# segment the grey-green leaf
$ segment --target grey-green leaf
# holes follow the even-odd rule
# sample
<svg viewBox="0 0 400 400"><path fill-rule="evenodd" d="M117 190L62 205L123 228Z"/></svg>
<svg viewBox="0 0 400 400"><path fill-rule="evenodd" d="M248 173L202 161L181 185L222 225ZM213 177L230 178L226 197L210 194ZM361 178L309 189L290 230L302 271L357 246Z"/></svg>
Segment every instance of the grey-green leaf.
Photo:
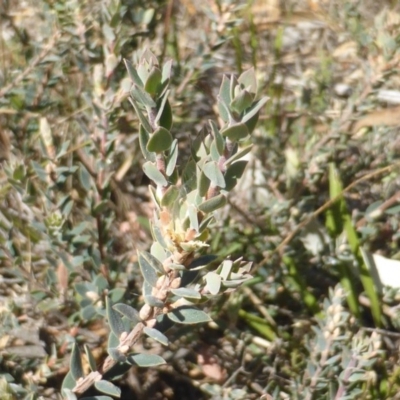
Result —
<svg viewBox="0 0 400 400"><path fill-rule="evenodd" d="M177 199L179 195L179 190L176 186L172 185L171 185L163 195L161 202L161 205L167 207L168 207L172 206Z"/></svg>
<svg viewBox="0 0 400 400"><path fill-rule="evenodd" d="M131 96L140 104L144 105L146 107L153 108L157 107L155 102L150 95L137 85L133 85L130 92Z"/></svg>
<svg viewBox="0 0 400 400"><path fill-rule="evenodd" d="M157 355L153 354L135 354L127 357L127 362L132 365L136 365L140 367L152 367L164 364L166 364L165 360L161 357Z"/></svg>
<svg viewBox="0 0 400 400"><path fill-rule="evenodd" d="M152 133L153 130L149 122L145 116L142 111L139 107L135 100L131 98L129 98L130 103L131 103L135 110L136 114L137 114L140 121L143 126L148 133Z"/></svg>
<svg viewBox="0 0 400 400"><path fill-rule="evenodd" d="M111 305L111 303L108 297L106 297L106 311L109 324L112 331L115 335L119 338L122 333L126 331L121 315L114 310Z"/></svg>
<svg viewBox="0 0 400 400"><path fill-rule="evenodd" d="M161 82L162 78L162 74L160 69L156 67L154 67L151 71L148 77L144 88L147 93L151 95L156 95L160 87Z"/></svg>
<svg viewBox="0 0 400 400"><path fill-rule="evenodd" d="M257 91L257 79L256 79L254 67L251 68L243 72L238 79L238 82L245 88L250 91L250 92L255 94Z"/></svg>
<svg viewBox="0 0 400 400"><path fill-rule="evenodd" d="M155 119L155 123L157 123L161 120L163 115L166 117L166 113L165 115L163 114L168 112L168 107L171 114L171 108L169 102L168 103L169 90L167 90L163 96L157 103L157 114ZM168 118L168 120L164 119L163 123L158 124L169 130L171 128L172 124L172 115L171 118ZM169 121L170 120L170 124L164 124Z"/></svg>
<svg viewBox="0 0 400 400"><path fill-rule="evenodd" d="M165 271L161 262L154 256L150 253L145 251L141 251L140 254L150 265L152 268L161 274L165 274Z"/></svg>
<svg viewBox="0 0 400 400"><path fill-rule="evenodd" d="M143 327L145 328L143 330L145 334L153 339L166 346L168 345L169 341L167 337L162 333L156 329L147 327Z"/></svg>
<svg viewBox="0 0 400 400"><path fill-rule="evenodd" d="M219 293L221 286L221 276L214 272L208 272L205 277L207 284L207 288L211 294L215 295Z"/></svg>
<svg viewBox="0 0 400 400"><path fill-rule="evenodd" d="M226 205L227 200L225 196L221 194L210 199L205 201L198 206L199 210L205 213L210 213Z"/></svg>
<svg viewBox="0 0 400 400"><path fill-rule="evenodd" d="M215 122L211 120L209 120L209 123L211 127L214 138L216 142L216 146L218 151L220 155L223 155L225 147L225 142L222 135L219 130Z"/></svg>
<svg viewBox="0 0 400 400"><path fill-rule="evenodd" d="M105 380L101 380L96 382L95 381L94 387L98 390L103 393L119 398L121 395L121 389L116 386L110 382Z"/></svg>
<svg viewBox="0 0 400 400"><path fill-rule="evenodd" d="M208 179L203 171L199 171L197 177L198 175L197 184L198 188L198 192L201 197L204 197L206 194L209 188L210 184L210 180Z"/></svg>
<svg viewBox="0 0 400 400"><path fill-rule="evenodd" d="M145 159L150 161L155 162L157 156L153 153L148 151L147 149L147 145L149 141L150 137L149 133L146 130L143 126L144 125L140 125L139 132L139 142L142 153L145 158Z"/></svg>
<svg viewBox="0 0 400 400"><path fill-rule="evenodd" d="M224 74L222 81L219 92L219 97L223 100L225 104L230 104L231 100L230 91L230 79L225 75Z"/></svg>
<svg viewBox="0 0 400 400"><path fill-rule="evenodd" d="M143 254L142 252L138 252L139 257L138 258L139 264L143 277L148 284L152 286L150 287L155 287L158 279L158 276L156 270L151 264L148 260Z"/></svg>
<svg viewBox="0 0 400 400"><path fill-rule="evenodd" d="M70 371L73 378L76 381L84 375L83 370L82 364L81 355L78 345L74 342L72 349L71 357L70 362Z"/></svg>
<svg viewBox="0 0 400 400"><path fill-rule="evenodd" d="M169 150L173 141L171 133L166 129L162 127L158 127L155 132L151 135L147 144L147 150L150 152L156 152L158 153Z"/></svg>
<svg viewBox="0 0 400 400"><path fill-rule="evenodd" d="M210 162L206 163L203 168L203 171L207 178L211 181L214 186L217 186L223 188L225 187L225 181L224 177L217 164L214 160Z"/></svg>
<svg viewBox="0 0 400 400"><path fill-rule="evenodd" d="M245 110L251 106L254 98L254 95L253 95L246 90L244 90L238 94L232 101L229 106L238 113L240 114Z"/></svg>
<svg viewBox="0 0 400 400"><path fill-rule="evenodd" d="M225 174L226 187L224 188L228 191L232 190L236 185L238 180L239 179L240 179L243 174L247 164L247 160L239 160L229 166Z"/></svg>
<svg viewBox="0 0 400 400"><path fill-rule="evenodd" d="M183 287L182 288L172 289L171 291L174 295L179 296L184 298L195 299L201 299L201 295L197 290L189 288Z"/></svg>
<svg viewBox="0 0 400 400"><path fill-rule="evenodd" d="M240 159L246 155L250 152L253 146L252 144L242 149L235 154L226 161L225 165L228 166L234 162Z"/></svg>
<svg viewBox="0 0 400 400"><path fill-rule="evenodd" d="M249 120L259 112L260 110L266 103L269 99L269 97L264 97L262 98L252 106L251 110L249 110L244 117L243 117L241 122L243 123Z"/></svg>
<svg viewBox="0 0 400 400"><path fill-rule="evenodd" d="M147 161L147 162L143 164L143 170L146 175L153 181L158 185L163 186L167 186L168 183L164 175L158 170L154 164L149 161Z"/></svg>
<svg viewBox="0 0 400 400"><path fill-rule="evenodd" d="M139 85L137 86L143 87L143 83L138 74L136 70L132 64L128 60L124 59L124 62L128 72L129 77L130 77L134 84Z"/></svg>
<svg viewBox="0 0 400 400"><path fill-rule="evenodd" d="M113 305L113 308L127 318L132 322L136 324L141 321L138 311L132 307L126 304L120 303Z"/></svg>
<svg viewBox="0 0 400 400"><path fill-rule="evenodd" d="M126 355L122 353L121 352L117 347L108 347L107 351L110 357L114 360L118 362L125 362L126 360Z"/></svg>
<svg viewBox="0 0 400 400"><path fill-rule="evenodd" d="M92 353L87 345L84 345L84 348L85 352L89 365L90 369L92 372L97 370L96 360L95 359Z"/></svg>
<svg viewBox="0 0 400 400"><path fill-rule="evenodd" d="M212 321L208 314L203 311L199 310L196 308L189 306L184 306L175 309L167 314L168 318L174 322L182 324L194 324L207 322Z"/></svg>
<svg viewBox="0 0 400 400"><path fill-rule="evenodd" d="M167 177L171 176L175 169L176 164L178 155L178 143L176 139L172 142L170 149L170 153L167 159L166 172Z"/></svg>
<svg viewBox="0 0 400 400"><path fill-rule="evenodd" d="M247 126L243 123L239 123L232 125L225 129L221 132L224 136L228 137L231 141L238 141L247 137L249 134Z"/></svg>

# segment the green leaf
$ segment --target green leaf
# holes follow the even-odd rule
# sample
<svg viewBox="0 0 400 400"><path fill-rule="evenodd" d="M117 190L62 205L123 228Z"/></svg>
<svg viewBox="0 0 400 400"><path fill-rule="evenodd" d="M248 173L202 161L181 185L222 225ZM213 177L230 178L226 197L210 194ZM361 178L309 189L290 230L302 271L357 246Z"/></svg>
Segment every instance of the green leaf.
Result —
<svg viewBox="0 0 400 400"><path fill-rule="evenodd" d="M216 142L217 141L213 140L210 147L210 152L211 160L217 162L220 160L220 155L217 148Z"/></svg>
<svg viewBox="0 0 400 400"><path fill-rule="evenodd" d="M155 102L150 95L137 85L133 85L130 92L131 95L135 101L144 106L149 108L153 108L157 107Z"/></svg>
<svg viewBox="0 0 400 400"><path fill-rule="evenodd" d="M226 205L227 201L226 197L222 194L220 194L200 204L198 207L199 210L205 213L210 213Z"/></svg>
<svg viewBox="0 0 400 400"><path fill-rule="evenodd" d="M76 383L76 380L74 379L70 370L65 377L62 384L62 390L67 389L71 389L71 390L75 387Z"/></svg>
<svg viewBox="0 0 400 400"><path fill-rule="evenodd" d="M197 208L192 204L189 204L187 212L189 217L190 223L190 228L195 230L197 232L199 231L199 227L198 216Z"/></svg>
<svg viewBox="0 0 400 400"><path fill-rule="evenodd" d="M136 354L132 355L127 356L127 362L132 365L136 365L140 367L154 367L160 365L166 364L165 360L161 357L157 355L151 354Z"/></svg>
<svg viewBox="0 0 400 400"><path fill-rule="evenodd" d="M245 138L249 135L249 132L246 125L243 123L239 123L232 125L222 131L222 135L227 137L232 141L238 141Z"/></svg>
<svg viewBox="0 0 400 400"><path fill-rule="evenodd" d="M166 346L168 345L169 341L167 337L162 333L156 329L147 327L143 327L145 328L143 330L145 334L153 339Z"/></svg>
<svg viewBox="0 0 400 400"><path fill-rule="evenodd" d="M178 155L178 143L176 139L175 138L171 145L170 149L170 153L167 159L166 168L166 174L169 178L172 175L175 169L176 164Z"/></svg>
<svg viewBox="0 0 400 400"><path fill-rule="evenodd" d="M173 124L173 118L171 106L169 101L167 97L169 93L167 91L164 96L160 104L160 107L155 120L161 126L169 130L170 130ZM160 111L162 113L159 115Z"/></svg>
<svg viewBox="0 0 400 400"><path fill-rule="evenodd" d="M92 372L97 371L97 368L96 361L92 353L87 345L84 345L84 348L85 352L88 362L90 369Z"/></svg>
<svg viewBox="0 0 400 400"><path fill-rule="evenodd" d="M110 382L105 380L99 380L101 381L96 381L94 384L95 388L101 392L118 398L121 396L121 389L116 386Z"/></svg>
<svg viewBox="0 0 400 400"><path fill-rule="evenodd" d="M225 174L225 179L226 185L225 190L230 191L236 186L238 179L240 179L244 172L247 164L247 160L240 160L230 165L227 170Z"/></svg>
<svg viewBox="0 0 400 400"><path fill-rule="evenodd" d="M269 97L263 97L255 103L254 104L248 112L247 111L244 117L243 117L241 122L244 123L248 121L257 114L266 103L269 99Z"/></svg>
<svg viewBox="0 0 400 400"><path fill-rule="evenodd" d="M259 112L258 112L244 123L248 129L250 135L254 130L257 125L257 124L259 117Z"/></svg>
<svg viewBox="0 0 400 400"><path fill-rule="evenodd" d="M143 254L143 252L138 252L138 260L142 275L146 282L152 287L156 287L157 279L158 281L157 269L153 267L153 266L149 261Z"/></svg>
<svg viewBox="0 0 400 400"><path fill-rule="evenodd" d="M265 318L262 318L244 311L245 310L239 310L239 316L245 320L249 326L256 330L258 332L264 337L268 340L273 341L277 338L276 333L275 333L273 328L268 324Z"/></svg>
<svg viewBox="0 0 400 400"><path fill-rule="evenodd" d="M143 170L146 175L159 186L166 186L169 184L168 183L164 175L158 170L154 164L149 161L147 161L147 162L143 164Z"/></svg>
<svg viewBox="0 0 400 400"><path fill-rule="evenodd" d="M192 299L201 299L201 295L197 290L189 288L181 287L183 288L172 289L171 291L174 295L185 298Z"/></svg>
<svg viewBox="0 0 400 400"><path fill-rule="evenodd" d="M139 142L142 153L146 160L153 162L157 161L156 160L156 154L152 153L147 150L147 145L150 138L150 134L144 129L143 125L140 125L139 132Z"/></svg>
<svg viewBox="0 0 400 400"><path fill-rule="evenodd" d="M248 90L244 90L236 96L232 101L230 104L230 108L234 110L239 114L240 114L245 110L251 106L253 101L254 96L247 91Z"/></svg>
<svg viewBox="0 0 400 400"><path fill-rule="evenodd" d="M72 349L71 357L70 362L70 370L72 378L76 381L80 378L84 376L82 364L81 355L78 345L74 342Z"/></svg>
<svg viewBox="0 0 400 400"><path fill-rule="evenodd" d="M42 166L38 163L34 161L31 161L31 165L39 179L44 182L47 183L48 181L48 174Z"/></svg>
<svg viewBox="0 0 400 400"><path fill-rule="evenodd" d="M196 189L197 178L196 175L197 170L196 163L192 158L186 165L183 171L181 176L183 185L184 185L184 188L188 193Z"/></svg>
<svg viewBox="0 0 400 400"><path fill-rule="evenodd" d="M203 311L193 307L189 306L184 306L175 309L167 314L169 319L176 323L185 324L192 324L203 323L211 321L211 319L208 314Z"/></svg>
<svg viewBox="0 0 400 400"><path fill-rule="evenodd" d="M151 226L152 235L155 240L164 248L166 248L168 247L163 235L159 226L158 226L154 223L152 223Z"/></svg>
<svg viewBox="0 0 400 400"><path fill-rule="evenodd" d="M208 179L203 171L199 170L197 175L198 179L197 185L198 189L198 192L200 197L204 197L206 194L210 186L210 180Z"/></svg>
<svg viewBox="0 0 400 400"><path fill-rule="evenodd" d="M151 152L161 153L161 152L169 150L172 144L173 139L171 133L166 129L162 127L160 127L156 129L156 130L151 136L150 134L150 138L147 144L147 150Z"/></svg>
<svg viewBox="0 0 400 400"><path fill-rule="evenodd" d="M107 349L116 348L118 347L120 343L120 339L111 331L108 338L107 345Z"/></svg>
<svg viewBox="0 0 400 400"><path fill-rule="evenodd" d="M123 332L127 332L126 331L121 315L114 310L111 305L111 303L108 297L106 297L106 311L108 322L110 326L111 330L114 334L115 336L119 338Z"/></svg>
<svg viewBox="0 0 400 400"><path fill-rule="evenodd" d="M148 77L144 88L147 93L151 95L153 95L157 94L158 90L159 90L162 78L162 74L160 69L156 67L154 67L151 71Z"/></svg>
<svg viewBox="0 0 400 400"><path fill-rule="evenodd" d="M126 355L122 353L121 352L118 347L108 347L107 350L108 353L111 358L116 361L120 363L122 363L126 361Z"/></svg>
<svg viewBox="0 0 400 400"><path fill-rule="evenodd" d="M78 399L76 395L68 388L62 388L62 390L61 392L63 396L63 400L76 400ZM32 397L28 397L31 399L32 399Z"/></svg>
<svg viewBox="0 0 400 400"><path fill-rule="evenodd" d="M176 186L172 185L171 185L163 195L161 202L161 205L167 207L168 207L172 206L177 199L179 195L179 190Z"/></svg>
<svg viewBox="0 0 400 400"><path fill-rule="evenodd" d="M145 130L149 133L151 133L154 131L153 130L149 122L138 105L134 99L129 98L129 100L132 105L133 106L138 117Z"/></svg>
<svg viewBox="0 0 400 400"><path fill-rule="evenodd" d="M82 163L79 163L79 180L83 188L87 191L89 191L92 187L93 181L92 177L86 168Z"/></svg>
<svg viewBox="0 0 400 400"><path fill-rule="evenodd" d="M165 271L163 266L161 262L155 257L150 253L145 251L141 251L140 254L140 256L144 258L150 265L155 271L161 274L165 274Z"/></svg>
<svg viewBox="0 0 400 400"><path fill-rule="evenodd" d="M218 96L217 101L218 110L220 115L220 116L225 123L229 122L231 119L230 110L229 112L228 106L223 99Z"/></svg>
<svg viewBox="0 0 400 400"><path fill-rule="evenodd" d="M252 144L242 149L232 156L226 161L225 166L229 167L229 165L238 160L239 160L250 152L253 146Z"/></svg>
<svg viewBox="0 0 400 400"><path fill-rule="evenodd" d="M128 74L133 83L140 87L143 87L143 83L138 74L132 63L125 59L124 58L124 62L128 72Z"/></svg>
<svg viewBox="0 0 400 400"><path fill-rule="evenodd" d="M188 267L188 269L192 270L196 268L206 266L217 259L218 257L214 255L208 254L201 256L193 260Z"/></svg>
<svg viewBox="0 0 400 400"><path fill-rule="evenodd" d="M172 59L166 61L163 66L162 69L162 83L163 83L169 80L171 76L172 64Z"/></svg>
<svg viewBox="0 0 400 400"><path fill-rule="evenodd" d="M215 141L218 152L222 157L223 153L224 155L225 143L224 139L218 128L215 122L211 120L209 120L209 124L210 124Z"/></svg>
<svg viewBox="0 0 400 400"><path fill-rule="evenodd" d="M80 398L80 400L112 400L114 399L108 396L98 395L97 396L93 396Z"/></svg>
<svg viewBox="0 0 400 400"><path fill-rule="evenodd" d="M223 77L218 96L226 105L230 104L231 100L230 89L230 79L225 75L223 75Z"/></svg>
<svg viewBox="0 0 400 400"><path fill-rule="evenodd" d="M251 68L243 72L238 79L238 83L239 83L246 89L250 92L255 94L257 91L257 81L255 73L254 67Z"/></svg>
<svg viewBox="0 0 400 400"><path fill-rule="evenodd" d="M110 204L108 200L103 200L93 206L92 212L92 216L97 216L101 214L110 207Z"/></svg>
<svg viewBox="0 0 400 400"><path fill-rule="evenodd" d="M203 167L203 171L206 176L211 182L214 186L217 186L221 188L225 188L225 181L224 177L217 164L215 161L213 161L206 163Z"/></svg>
<svg viewBox="0 0 400 400"><path fill-rule="evenodd" d="M219 293L221 286L221 276L214 272L208 272L205 277L205 279L207 283L207 288L212 295L215 295Z"/></svg>
<svg viewBox="0 0 400 400"><path fill-rule="evenodd" d="M364 261L360 248L360 242L350 214L347 208L342 195L343 191L341 181L337 171L333 163L329 164L330 194L331 199L341 197L333 204L337 207L331 211L335 214L332 219L337 225L342 226L351 250L357 262L360 278L364 289L370 301L372 314L376 326L382 326L382 312L379 297L375 288L373 279ZM354 310L358 304L358 295L353 277L351 276L351 272L347 272L342 276L346 283L352 288L348 298L350 303L357 302L353 305ZM339 227L335 225L337 229Z"/></svg>
<svg viewBox="0 0 400 400"><path fill-rule="evenodd" d="M126 304L120 303L113 305L113 308L124 316L129 320L135 324L136 324L141 321L141 319L137 310L130 306Z"/></svg>
<svg viewBox="0 0 400 400"><path fill-rule="evenodd" d="M282 260L286 265L288 267L289 275L292 285L300 292L301 298L304 303L313 314L318 314L320 311L317 299L315 297L308 289L307 284L301 272L298 268L295 262L292 258L287 256L283 256Z"/></svg>

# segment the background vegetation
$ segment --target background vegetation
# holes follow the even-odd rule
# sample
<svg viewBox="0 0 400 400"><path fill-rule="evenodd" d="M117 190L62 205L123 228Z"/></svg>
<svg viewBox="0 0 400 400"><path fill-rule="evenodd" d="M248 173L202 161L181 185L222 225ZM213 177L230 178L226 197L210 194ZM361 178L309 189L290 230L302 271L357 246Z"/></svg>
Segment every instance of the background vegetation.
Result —
<svg viewBox="0 0 400 400"><path fill-rule="evenodd" d="M259 94L270 96L252 138L254 145L245 174L222 211L210 242L210 252L221 257L242 258L253 262L253 278L235 292L206 303L205 309L215 321L198 327L175 328L167 334L171 344L164 348L147 339L137 346L167 359L165 366L148 369L133 368L117 382L125 399L396 399L400 384L398 345L400 321L398 310L399 206L399 112L400 10L396 1L316 0L302 1L86 0L4 0L0 2L0 183L0 399L38 398L57 399L68 368L72 343L89 346L98 365L105 359L108 327L104 320L105 294L115 303L123 299L138 309L143 302L136 250L147 250L151 241L148 221L153 213L138 138L138 120L127 98L129 84L123 58L134 61L145 47L152 50L162 61L173 60L170 102L174 117L173 132L183 150L189 148L209 119L217 119L215 106L222 75L239 74L253 65L259 82ZM393 262L384 278L382 265L374 255L379 253ZM381 273L381 280L369 271Z"/></svg>

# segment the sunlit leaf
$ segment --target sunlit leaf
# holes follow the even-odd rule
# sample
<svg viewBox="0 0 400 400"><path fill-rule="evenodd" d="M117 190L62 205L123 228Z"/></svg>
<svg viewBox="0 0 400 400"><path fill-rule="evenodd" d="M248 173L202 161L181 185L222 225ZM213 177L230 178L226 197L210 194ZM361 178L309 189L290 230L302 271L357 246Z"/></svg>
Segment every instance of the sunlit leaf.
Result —
<svg viewBox="0 0 400 400"><path fill-rule="evenodd" d="M147 144L147 150L150 152L155 152L159 153L170 149L173 140L170 132L166 129L162 127L158 127L155 132L151 135Z"/></svg>
<svg viewBox="0 0 400 400"><path fill-rule="evenodd" d="M167 337L162 333L156 329L147 327L143 327L145 328L143 330L145 334L153 339L166 346L167 346L169 342Z"/></svg>
<svg viewBox="0 0 400 400"><path fill-rule="evenodd" d="M167 181L165 177L157 168L154 164L149 161L147 161L147 162L143 164L143 170L146 175L153 181L158 185L165 186L167 186Z"/></svg>
<svg viewBox="0 0 400 400"><path fill-rule="evenodd" d="M127 358L127 362L133 365L136 365L140 367L153 367L165 364L165 360L161 357L157 355L151 354L135 354L133 355L129 355Z"/></svg>
<svg viewBox="0 0 400 400"><path fill-rule="evenodd" d="M121 389L116 386L110 382L105 380L101 380L96 382L95 381L94 387L99 391L106 394L119 398L121 395Z"/></svg>
<svg viewBox="0 0 400 400"><path fill-rule="evenodd" d="M212 321L208 314L203 311L193 307L188 306L184 306L175 309L167 314L168 318L177 323L184 324L194 324L207 322Z"/></svg>

